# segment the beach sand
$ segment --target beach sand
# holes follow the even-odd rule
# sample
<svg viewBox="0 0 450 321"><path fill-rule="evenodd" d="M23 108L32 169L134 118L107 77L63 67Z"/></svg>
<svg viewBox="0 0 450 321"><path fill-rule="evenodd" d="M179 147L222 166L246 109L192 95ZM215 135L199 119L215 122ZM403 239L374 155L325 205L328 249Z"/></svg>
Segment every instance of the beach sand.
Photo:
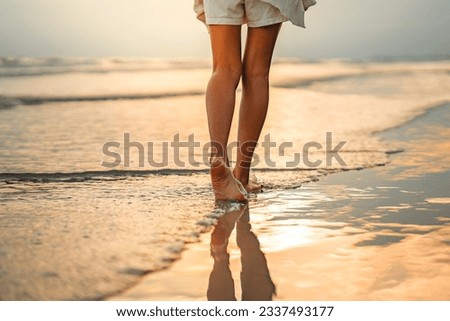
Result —
<svg viewBox="0 0 450 321"><path fill-rule="evenodd" d="M447 299L448 272L449 178L448 116L450 61L411 61L383 62L278 60L272 67L270 109L260 142L267 137L278 146L268 150L258 147L254 171L266 187L264 192L250 199L249 208L215 207L208 171L208 152L200 148L163 151L177 138L186 142L190 134L201 147L209 141L204 105L204 88L210 74L210 61L101 58L84 59L19 57L0 60L0 300L94 300L98 299L187 300L214 298L301 300L314 299ZM121 145L115 150L122 160L114 164L103 148L110 142ZM326 159L330 149L346 141L339 153L345 164ZM312 167L305 163L303 148L308 142L316 145L307 153L310 160L321 160L322 164ZM210 254L211 231L213 240L216 265ZM135 145L126 151L126 133ZM229 141L236 138L236 118ZM301 161L291 165L297 153L302 155ZM293 146L281 151L282 144ZM166 159L166 164L153 164Z"/></svg>
<svg viewBox="0 0 450 321"><path fill-rule="evenodd" d="M448 126L450 119L450 104L433 109L404 126L379 134L384 138L402 145L406 151L390 156L390 163L383 167L339 173L324 178L320 182L308 183L298 189L267 192L259 195L247 206L230 210L218 219L218 223L211 232L202 235L199 242L188 245L180 260L165 270L151 274L136 286L110 299L115 300L296 300L450 300L450 294L450 180Z"/></svg>

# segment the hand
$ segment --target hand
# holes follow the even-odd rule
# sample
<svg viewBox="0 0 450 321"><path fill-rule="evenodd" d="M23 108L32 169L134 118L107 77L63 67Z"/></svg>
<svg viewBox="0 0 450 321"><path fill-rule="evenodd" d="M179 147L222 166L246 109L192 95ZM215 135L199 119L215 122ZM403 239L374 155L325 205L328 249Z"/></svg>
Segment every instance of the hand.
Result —
<svg viewBox="0 0 450 321"><path fill-rule="evenodd" d="M197 16L197 19L204 23L206 23L205 14L204 12L202 13L201 14Z"/></svg>

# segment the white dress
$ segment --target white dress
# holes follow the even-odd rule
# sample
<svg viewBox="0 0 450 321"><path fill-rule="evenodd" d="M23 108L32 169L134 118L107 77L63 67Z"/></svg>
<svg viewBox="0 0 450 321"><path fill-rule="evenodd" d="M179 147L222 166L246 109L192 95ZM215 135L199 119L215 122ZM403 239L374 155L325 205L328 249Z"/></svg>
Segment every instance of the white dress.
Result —
<svg viewBox="0 0 450 321"><path fill-rule="evenodd" d="M269 3L280 10L281 14L283 15L296 26L305 27L304 15L306 10L312 5L316 4L316 0L261 0L261 1ZM204 12L203 0L194 0L194 9L197 15L197 17L201 16Z"/></svg>

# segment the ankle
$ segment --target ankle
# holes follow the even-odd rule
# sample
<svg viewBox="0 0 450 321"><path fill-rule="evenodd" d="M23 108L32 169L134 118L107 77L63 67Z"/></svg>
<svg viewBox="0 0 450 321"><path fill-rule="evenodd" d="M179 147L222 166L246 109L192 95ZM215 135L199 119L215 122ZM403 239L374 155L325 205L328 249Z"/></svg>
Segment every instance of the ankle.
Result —
<svg viewBox="0 0 450 321"><path fill-rule="evenodd" d="M225 158L222 156L211 156L209 160L210 166L211 167L221 166L222 164L226 164Z"/></svg>
<svg viewBox="0 0 450 321"><path fill-rule="evenodd" d="M234 177L238 180L243 184L245 185L248 184L249 179L249 175L239 171L235 169L234 168L233 173Z"/></svg>
<svg viewBox="0 0 450 321"><path fill-rule="evenodd" d="M223 164L226 166L224 167L230 168L230 166L229 161L227 157L223 155L211 155L209 158L209 162L211 167L212 167Z"/></svg>

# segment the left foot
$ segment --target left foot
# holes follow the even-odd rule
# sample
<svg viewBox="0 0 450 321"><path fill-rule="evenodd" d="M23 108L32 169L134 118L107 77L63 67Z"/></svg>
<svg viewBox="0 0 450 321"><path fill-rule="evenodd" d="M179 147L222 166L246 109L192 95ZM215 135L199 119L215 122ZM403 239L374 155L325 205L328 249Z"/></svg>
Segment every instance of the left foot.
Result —
<svg viewBox="0 0 450 321"><path fill-rule="evenodd" d="M256 182L250 182L246 185L243 184L244 187L248 193L254 193L262 191L263 185Z"/></svg>
<svg viewBox="0 0 450 321"><path fill-rule="evenodd" d="M242 185L243 187L247 192L248 193L254 193L262 191L263 185L263 184L258 183L256 176L252 173L250 173L249 177L248 182L241 180L236 175L236 169L234 169L233 172L233 174L236 178Z"/></svg>

